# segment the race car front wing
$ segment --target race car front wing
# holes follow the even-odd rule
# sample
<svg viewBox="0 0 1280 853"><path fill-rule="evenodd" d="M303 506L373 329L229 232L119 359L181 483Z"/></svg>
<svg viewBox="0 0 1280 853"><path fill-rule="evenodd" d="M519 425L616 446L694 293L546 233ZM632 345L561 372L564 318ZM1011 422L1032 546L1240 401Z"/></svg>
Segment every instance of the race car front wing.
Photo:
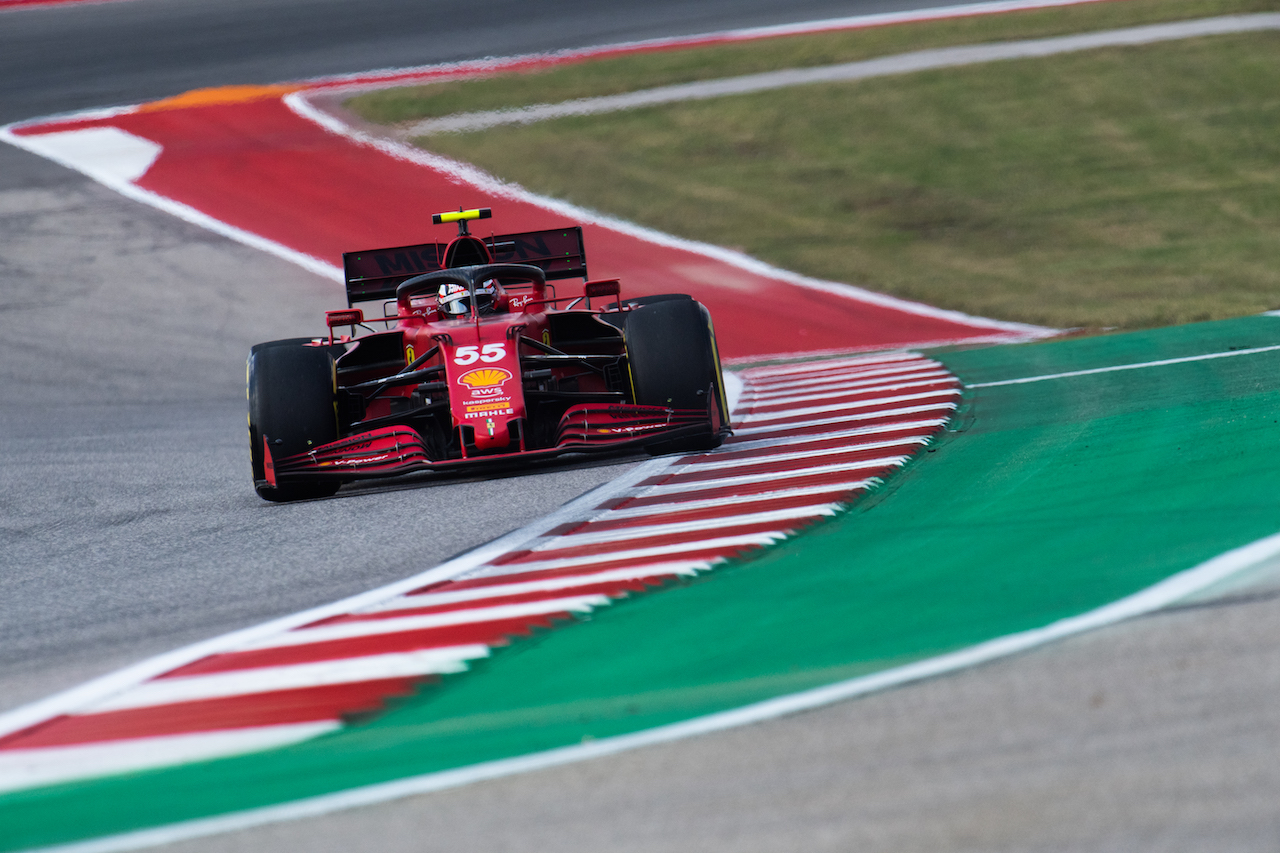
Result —
<svg viewBox="0 0 1280 853"><path fill-rule="evenodd" d="M448 469L484 463L547 458L566 453L619 449L630 445L641 446L692 435L715 432L726 428L702 409L676 409L648 406L586 404L568 408L558 425L555 445L551 447L432 460L420 434L407 426L386 426L344 438L289 457L270 459L270 445L266 442L268 480L283 482L318 478L362 479L393 476L421 470Z"/></svg>

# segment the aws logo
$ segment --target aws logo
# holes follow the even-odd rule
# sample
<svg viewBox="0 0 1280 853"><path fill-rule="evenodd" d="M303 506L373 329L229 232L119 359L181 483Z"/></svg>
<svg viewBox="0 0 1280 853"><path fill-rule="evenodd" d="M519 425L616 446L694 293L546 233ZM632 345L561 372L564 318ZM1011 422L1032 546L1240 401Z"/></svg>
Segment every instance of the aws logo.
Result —
<svg viewBox="0 0 1280 853"><path fill-rule="evenodd" d="M458 383L475 389L500 387L508 380L512 378L512 374L505 369L489 367L476 369L468 372L459 377Z"/></svg>

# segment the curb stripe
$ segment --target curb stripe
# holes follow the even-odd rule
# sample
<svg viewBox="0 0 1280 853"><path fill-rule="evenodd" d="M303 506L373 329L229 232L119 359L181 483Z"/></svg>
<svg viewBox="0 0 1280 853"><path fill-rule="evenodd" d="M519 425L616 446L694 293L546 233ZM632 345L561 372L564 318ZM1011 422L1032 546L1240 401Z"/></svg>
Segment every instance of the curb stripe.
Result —
<svg viewBox="0 0 1280 853"><path fill-rule="evenodd" d="M885 405L901 402L957 396L956 392L949 390L936 391L886 397L879 397L842 404L801 408L761 414L753 414L750 421L782 421L787 422L804 420L810 415L847 411L851 409Z"/></svg>
<svg viewBox="0 0 1280 853"><path fill-rule="evenodd" d="M821 431L822 428L859 421L880 422L927 413L945 414L955 410L958 404L951 400L943 402L891 409L878 412L852 414L842 417L829 417L805 420L785 425L772 424L767 426L735 428L735 435L727 444L747 440L747 436L758 436L763 434L800 435Z"/></svg>
<svg viewBox="0 0 1280 853"><path fill-rule="evenodd" d="M50 784L76 778L85 778L166 766L275 748L310 739L337 729L337 721L296 725L276 726L164 737L152 737L66 747L0 751L0 791L10 791Z"/></svg>
<svg viewBox="0 0 1280 853"><path fill-rule="evenodd" d="M953 387L959 383L952 378L878 384L870 387L844 390L831 388L808 389L805 393L744 401L749 407L748 411L753 413L791 407L793 404L824 400L835 402L862 400L874 394L914 388L919 389L943 389Z"/></svg>
<svg viewBox="0 0 1280 853"><path fill-rule="evenodd" d="M209 698L274 692L357 682L410 678L465 671L466 661L489 656L489 648L482 644L399 654L391 654L292 666L272 667L197 676L157 679L94 707L95 711L117 710Z"/></svg>
<svg viewBox="0 0 1280 853"><path fill-rule="evenodd" d="M742 484L726 484L723 480L710 484L706 482L671 486L661 495L653 498L639 497L617 508L624 510L636 505L644 505L648 501L673 502L715 496L732 499L742 495L744 486L754 485L766 489L772 488L783 475L767 475L770 479L745 478ZM866 489L879 481L874 478L852 479L844 472L808 474L785 478L788 492L811 488L840 488L847 494Z"/></svg>
<svg viewBox="0 0 1280 853"><path fill-rule="evenodd" d="M703 490L711 488L737 486L751 483L774 482L781 480L794 483L802 478L833 477L845 477L849 472L870 470L879 467L881 462L887 466L901 464L906 458L898 456L875 460L871 466L861 463L842 463L790 468L779 471L769 471L737 476L691 475L673 476L667 480L666 490L673 492L691 490Z"/></svg>
<svg viewBox="0 0 1280 853"><path fill-rule="evenodd" d="M911 429L896 429L891 432L907 433L900 437L873 441L841 444L825 438L814 443L825 446L800 445L802 450L788 450L798 445L790 443L780 443L767 448L752 448L727 452L724 459L717 458L707 462L695 461L677 467L678 474L712 471L764 462L773 464L825 457L835 457L841 460L864 459L876 451L907 447L922 442L918 427L913 436Z"/></svg>
<svg viewBox="0 0 1280 853"><path fill-rule="evenodd" d="M714 560L707 558L686 558L677 560L656 562L645 560L635 561L632 566L606 568L592 566L567 568L539 569L513 572L505 571L503 566L493 565L485 566L447 583L447 589L466 591L487 589L497 586L505 586L514 582L540 582L546 580L576 580L583 577L624 572L654 572L691 578L710 568Z"/></svg>
<svg viewBox="0 0 1280 853"><path fill-rule="evenodd" d="M632 527L598 532L595 522L534 547L534 552L539 553L597 545L611 545L616 542L637 539L674 539L690 534L701 534L708 530L724 530L728 528L753 527L760 525L775 525L779 522L788 522L817 515L831 514L836 510L833 504L816 504L781 510L723 515L719 518Z"/></svg>
<svg viewBox="0 0 1280 853"><path fill-rule="evenodd" d="M380 634L410 633L422 630L469 624L511 620L528 616L554 616L576 612L588 612L592 607L606 605L608 601L607 597L597 595L565 599L559 598L541 602L519 605L496 606L456 611L444 614L417 616L403 616L375 621L341 622L336 623L330 621L319 627L304 627L241 647L246 651L299 646Z"/></svg>
<svg viewBox="0 0 1280 853"><path fill-rule="evenodd" d="M836 485L823 485L763 492L756 494L741 494L734 491L731 495L712 498L692 499L686 494L680 496L655 498L657 502L638 505L630 503L623 507L615 507L610 513L610 519L620 521L635 518L644 518L657 513L669 512L673 509L683 512L695 512L729 506L767 502L781 503L788 500L811 497L815 495L842 495L849 489Z"/></svg>
<svg viewBox="0 0 1280 853"><path fill-rule="evenodd" d="M771 544L786 537L787 525L772 520L748 524L742 524L729 528L712 528L716 533L725 534L713 539L706 539L707 529L667 535L663 544L617 551L618 539L613 537L606 541L598 541L582 544L554 541L542 545L539 550L525 552L511 560L494 564L510 570L514 565L532 562L541 557L552 556L551 562L589 560L595 561L657 556L691 550L703 551L720 550L736 552L736 548L748 544ZM791 528L799 525L799 519L793 521Z"/></svg>
<svg viewBox="0 0 1280 853"><path fill-rule="evenodd" d="M678 557L708 567L711 561L718 562L752 549L771 545L786 537L778 533L744 535L683 543L660 547L572 557L538 560L525 556L500 563L496 562L484 569L488 577L499 576L508 577L529 572L577 572L603 568L615 568L647 565L658 559Z"/></svg>
<svg viewBox="0 0 1280 853"><path fill-rule="evenodd" d="M399 601L400 607L355 613L326 620L326 624L342 624L370 620L380 620L405 616L457 612L475 606L476 600L447 603L432 603L428 600L417 606L410 596ZM602 597L606 600L601 605L609 603L609 599L625 597L630 593L646 591L649 587L641 580L631 580L578 585L569 590L581 597ZM493 605L518 604L549 599L563 594L564 590L541 590L508 595L503 595L480 599L481 603Z"/></svg>
<svg viewBox="0 0 1280 853"><path fill-rule="evenodd" d="M798 382L776 386L771 390L758 389L743 397L743 404L752 404L783 399L801 393L817 393L834 394L883 386L894 387L893 383L930 379L940 382L955 380L949 374L934 370L904 372L893 376L879 377L873 380L863 380L848 382L835 382L827 381L802 383Z"/></svg>
<svg viewBox="0 0 1280 853"><path fill-rule="evenodd" d="M945 425L947 418L932 418L934 419L896 421L872 426L775 438L733 442L731 448L725 453L734 453L769 448L798 447L832 443L845 439L910 430L931 429Z"/></svg>
<svg viewBox="0 0 1280 853"><path fill-rule="evenodd" d="M753 397L787 392L793 389L824 385L834 387L868 385L925 375L935 375L941 377L951 377L945 369L913 362L898 362L890 365L869 370L859 370L857 374L850 376L849 369L807 371L802 375L787 374L765 381L755 381L750 391L744 393L744 400Z"/></svg>
<svg viewBox="0 0 1280 853"><path fill-rule="evenodd" d="M858 463L862 469L869 469L897 464L901 455L884 456L881 451L892 450L909 450L912 446L925 443L928 438L917 437L875 443L874 447L859 447L855 449L816 454L796 453L779 454L782 459L732 460L725 463L713 462L691 464L677 474L681 479L700 478L706 480L716 479L722 471L731 470L744 475L779 471L790 472L823 467L827 464ZM822 456L817 466L811 464L814 456Z"/></svg>
<svg viewBox="0 0 1280 853"><path fill-rule="evenodd" d="M449 585L451 591L410 594L357 611L364 614L417 606L420 602L457 603L507 595L517 595L529 592L553 592L604 583L615 582L647 581L653 579L655 583L674 576L691 576L697 573L682 563L651 565L639 568L600 572L593 574L564 578L549 578L541 580L466 586L465 582L455 582Z"/></svg>

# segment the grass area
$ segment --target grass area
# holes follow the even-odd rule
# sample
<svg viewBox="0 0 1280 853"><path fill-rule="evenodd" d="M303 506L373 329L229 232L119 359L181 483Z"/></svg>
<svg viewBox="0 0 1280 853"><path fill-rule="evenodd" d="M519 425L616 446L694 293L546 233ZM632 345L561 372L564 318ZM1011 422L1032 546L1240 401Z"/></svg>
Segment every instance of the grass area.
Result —
<svg viewBox="0 0 1280 853"><path fill-rule="evenodd" d="M534 190L676 234L734 248L788 269L975 314L1054 326L1138 328L1234 316L1280 307L1280 72L1280 34L1268 33L1199 39L787 90L421 140L425 148L466 160ZM630 56L457 85L452 94L378 93L385 103L418 97L421 115L561 99L781 67L824 64L932 46L1104 29L1149 21L1278 8L1279 3L1214 0L1118 0L1059 9Z"/></svg>
<svg viewBox="0 0 1280 853"><path fill-rule="evenodd" d="M860 60L935 47L1041 37L1219 15L1277 10L1280 6L1275 0L1113 0L1081 6L777 38L693 48L637 53L572 63L538 71L499 74L478 78L380 90L351 98L345 105L370 122L388 124L467 111L488 110L629 92L637 89L796 67L810 67Z"/></svg>

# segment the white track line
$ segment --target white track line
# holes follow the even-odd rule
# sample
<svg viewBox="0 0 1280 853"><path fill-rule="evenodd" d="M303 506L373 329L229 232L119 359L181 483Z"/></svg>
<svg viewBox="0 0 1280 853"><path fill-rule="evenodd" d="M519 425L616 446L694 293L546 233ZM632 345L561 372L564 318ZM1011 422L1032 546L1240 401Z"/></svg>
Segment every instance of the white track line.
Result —
<svg viewBox="0 0 1280 853"><path fill-rule="evenodd" d="M1206 354L1147 362L1130 364L1005 380L964 385L965 388L974 389L1024 384L1083 376L1172 365L1224 358L1252 355L1280 350L1280 345L1269 346Z"/></svg>
<svg viewBox="0 0 1280 853"><path fill-rule="evenodd" d="M670 85L626 93L517 108L457 114L419 121L399 131L403 138L421 137L439 133L472 132L504 125L527 124L567 117L580 117L674 103L749 94L799 86L857 81L871 78L1014 59L1035 58L1107 47L1142 45L1209 35L1280 29L1280 14L1263 13L1142 26L1075 35L924 50L874 59L817 67L788 69L727 78Z"/></svg>

